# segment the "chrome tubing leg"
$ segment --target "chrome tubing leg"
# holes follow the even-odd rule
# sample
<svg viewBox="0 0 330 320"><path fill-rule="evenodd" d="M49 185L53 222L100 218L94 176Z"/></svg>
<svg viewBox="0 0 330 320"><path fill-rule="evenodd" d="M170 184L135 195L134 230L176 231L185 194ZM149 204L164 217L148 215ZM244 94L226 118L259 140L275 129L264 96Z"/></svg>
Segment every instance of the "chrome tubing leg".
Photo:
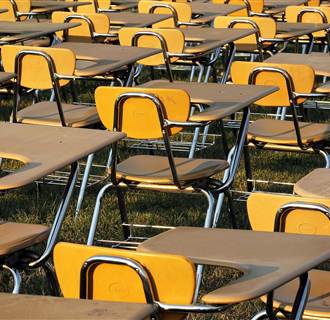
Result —
<svg viewBox="0 0 330 320"><path fill-rule="evenodd" d="M49 236L47 242L45 250L38 260L29 263L29 267L37 267L46 261L51 254L54 247L60 231L65 215L67 211L70 200L74 190L75 183L76 183L79 171L79 166L77 162L74 162L71 166L71 172L63 193L61 202L52 225Z"/></svg>
<svg viewBox="0 0 330 320"><path fill-rule="evenodd" d="M189 152L189 156L187 156L191 159L194 158L194 153L195 155L196 148L198 141L199 134L200 130L200 128L195 128L194 131L194 133L191 145Z"/></svg>
<svg viewBox="0 0 330 320"><path fill-rule="evenodd" d="M192 66L192 67L189 80L191 82L193 82L194 77L196 68L196 66Z"/></svg>
<svg viewBox="0 0 330 320"><path fill-rule="evenodd" d="M303 314L308 300L311 284L311 283L307 272L299 277L300 283L294 303L291 316L290 319L295 320L302 320L303 318Z"/></svg>
<svg viewBox="0 0 330 320"><path fill-rule="evenodd" d="M222 206L224 199L225 193L223 192L218 195L218 197L217 202L215 210L213 219L212 228L216 228L218 224L218 222L220 218ZM227 159L228 163L230 164L236 148L234 146L229 152ZM224 174L223 179L225 182L228 178L230 174L230 165L225 171Z"/></svg>
<svg viewBox="0 0 330 320"><path fill-rule="evenodd" d="M286 115L287 111L287 108L283 107L281 112L280 119L281 120L285 120Z"/></svg>
<svg viewBox="0 0 330 320"><path fill-rule="evenodd" d="M13 278L14 282L14 287L12 291L12 294L19 294L21 283L21 276L19 272L16 268L12 268L6 265L2 265L2 268L9 271L11 274Z"/></svg>
<svg viewBox="0 0 330 320"><path fill-rule="evenodd" d="M110 148L109 153L108 160L107 158L106 168L109 170L111 166L112 158L112 148Z"/></svg>
<svg viewBox="0 0 330 320"><path fill-rule="evenodd" d="M83 178L81 184L78 197L77 203L75 211L75 219L78 217L81 207L84 197L87 185L91 167L93 162L94 154L89 154L91 155L88 155L86 166L84 172Z"/></svg>
<svg viewBox="0 0 330 320"><path fill-rule="evenodd" d="M198 298L198 294L201 286L203 272L204 266L202 265L197 265L196 272L196 286L194 295L193 300L194 305L196 303L197 303Z"/></svg>
<svg viewBox="0 0 330 320"><path fill-rule="evenodd" d="M325 161L325 168L330 168L330 156L327 152L323 150L319 150L319 153L324 157Z"/></svg>
<svg viewBox="0 0 330 320"><path fill-rule="evenodd" d="M113 185L112 183L108 183L110 184L105 185L99 192L97 196L96 202L92 218L92 220L88 236L87 245L91 246L93 245L96 229L98 222L99 218L100 208L101 202L105 192L106 192L108 188L112 187Z"/></svg>
<svg viewBox="0 0 330 320"><path fill-rule="evenodd" d="M230 73L230 69L236 52L236 47L234 43L229 43L229 53L228 58L225 62L225 68L223 76L221 80L221 84L225 84L227 81Z"/></svg>
<svg viewBox="0 0 330 320"><path fill-rule="evenodd" d="M264 310L258 313L254 316L252 316L254 317L250 319L253 320L261 320L268 319L268 316L266 310Z"/></svg>
<svg viewBox="0 0 330 320"><path fill-rule="evenodd" d="M204 228L210 228L211 226L214 207L215 202L214 201L214 197L212 193L202 189L199 191L201 192L207 197L208 203L208 208L204 224ZM197 301L198 295L201 285L203 269L203 265L198 265L196 271L196 286L193 301L195 304Z"/></svg>

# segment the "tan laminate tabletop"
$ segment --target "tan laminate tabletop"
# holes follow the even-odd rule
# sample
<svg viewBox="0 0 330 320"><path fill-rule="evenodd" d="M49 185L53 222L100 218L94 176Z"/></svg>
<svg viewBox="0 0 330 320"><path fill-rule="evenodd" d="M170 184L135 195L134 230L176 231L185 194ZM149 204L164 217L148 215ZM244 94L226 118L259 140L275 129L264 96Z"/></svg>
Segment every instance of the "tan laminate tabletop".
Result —
<svg viewBox="0 0 330 320"><path fill-rule="evenodd" d="M75 73L76 76L94 76L112 72L117 70L122 67L134 63L139 60L161 52L161 50L157 49L133 47L128 47L115 45L87 43L71 42L66 42L55 46L55 47L66 48L70 49L75 53L77 61Z"/></svg>
<svg viewBox="0 0 330 320"><path fill-rule="evenodd" d="M291 53L279 53L265 60L267 62L273 63L294 64L306 64L311 66L315 71L316 75L330 76L330 55L327 53L323 53L313 52L309 54Z"/></svg>
<svg viewBox="0 0 330 320"><path fill-rule="evenodd" d="M179 227L160 234L144 242L138 247L138 251L168 253L182 255L187 257L197 264L215 265L237 269L245 273L241 277L218 289L203 296L202 300L209 304L229 304L256 298L267 293L304 273L330 258L330 237L267 232L259 232L243 230L212 229L188 227Z"/></svg>
<svg viewBox="0 0 330 320"><path fill-rule="evenodd" d="M6 190L21 187L76 161L109 145L125 137L124 133L99 130L46 126L37 125L17 124L6 122L0 122L0 134L1 138L0 145L0 157L18 160L24 163L22 167L7 175L0 178L0 190Z"/></svg>
<svg viewBox="0 0 330 320"><path fill-rule="evenodd" d="M245 6L241 5L216 4L214 4L211 2L204 3L202 2L190 2L190 4L192 8L193 19L192 20L193 22L204 23L208 23L214 20L215 17L220 15L221 16L225 16L238 11L245 8Z"/></svg>
<svg viewBox="0 0 330 320"><path fill-rule="evenodd" d="M55 319L104 320L142 320L147 319L157 310L156 306L149 304L127 303L98 301L88 300L68 299L56 297L29 295L17 295L0 293L0 307L1 305L0 319L6 320L10 319L14 320L23 319L30 320L41 319L46 320Z"/></svg>
<svg viewBox="0 0 330 320"><path fill-rule="evenodd" d="M178 82L170 83L169 81L161 80L154 80L140 86L141 87L166 88L172 88L183 89L187 91L190 97L192 103L205 104L209 106L204 112L194 114L190 119L192 121L215 121L232 114L238 111L278 89L276 87L266 86L236 85L211 83L196 83Z"/></svg>
<svg viewBox="0 0 330 320"><path fill-rule="evenodd" d="M158 22L168 19L171 15L167 14L149 14L130 12L112 12L108 13L104 13L109 17L110 21L110 26L116 25L114 26L136 27L148 27Z"/></svg>
<svg viewBox="0 0 330 320"><path fill-rule="evenodd" d="M245 37L255 33L255 31L251 29L241 29L219 28L212 28L204 27L206 28L192 27L189 27L180 29L183 33L185 37L185 41L193 41L200 42L205 40L210 41L214 40L217 41L221 41L223 45Z"/></svg>
<svg viewBox="0 0 330 320"><path fill-rule="evenodd" d="M0 43L12 43L29 39L31 39L47 35L52 34L58 31L69 29L80 25L80 23L65 23L35 22L18 22L0 21Z"/></svg>
<svg viewBox="0 0 330 320"><path fill-rule="evenodd" d="M282 22L278 22L277 21L276 26L277 31L276 38L287 39L299 37L304 35L311 34L318 31L325 30L329 28L330 28L330 24L316 23L318 24L308 23L294 23Z"/></svg>
<svg viewBox="0 0 330 320"><path fill-rule="evenodd" d="M193 55L191 56L202 55L216 49L221 47L236 40L241 39L256 32L252 29L227 29L201 28L189 27L187 28L182 28L181 30L184 34L186 42L191 42L190 45L185 47L184 53ZM196 44L193 43L196 42Z"/></svg>

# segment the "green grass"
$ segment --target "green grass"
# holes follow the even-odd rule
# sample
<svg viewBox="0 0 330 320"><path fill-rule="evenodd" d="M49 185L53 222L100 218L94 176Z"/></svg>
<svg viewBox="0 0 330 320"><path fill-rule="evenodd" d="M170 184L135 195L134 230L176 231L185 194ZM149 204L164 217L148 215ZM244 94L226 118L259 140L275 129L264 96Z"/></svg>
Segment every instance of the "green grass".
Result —
<svg viewBox="0 0 330 320"><path fill-rule="evenodd" d="M170 194L132 190L126 193L127 207L130 219L139 223L173 225L202 226L206 210L206 202L204 196L194 195ZM55 186L41 185L39 190L33 184L19 190L0 194L0 220L51 225L61 196L62 188ZM320 156L252 150L251 157L254 177L260 179L295 182L314 168L324 166ZM60 236L60 240L85 244L97 193L103 184L99 184L88 189L79 217L75 221L74 212L78 190L76 190L62 228ZM119 214L117 202L114 192L110 191L106 195L103 202L101 216L97 232L96 238L117 239L122 237L121 228L119 224ZM214 315L193 316L194 318L205 319L209 318L226 319L248 319L264 306L257 300L237 305L222 314ZM237 276L232 270L208 267L205 271L203 281L202 293L209 291ZM43 294L48 294L47 286L42 273L38 271L32 271L24 274L23 279L22 293ZM235 202L235 213L240 229L250 229L245 203ZM244 166L242 162L233 187L240 190L245 190ZM9 291L12 284L7 273L0 273L0 291ZM216 145L206 152L197 156L215 157L222 153L221 143L219 141ZM8 119L10 107L10 100L5 100L0 111L2 120ZM226 212L225 204L219 227L224 228L230 228L231 224ZM265 186L265 190L282 191L282 188ZM328 120L323 112L315 116L323 121ZM104 161L106 154L105 150L98 157L98 161ZM292 188L285 188L285 191L290 192ZM215 244L224 247L227 244ZM121 150L126 155L128 150ZM16 164L9 163L10 168ZM85 94L89 97L93 95L90 93Z"/></svg>

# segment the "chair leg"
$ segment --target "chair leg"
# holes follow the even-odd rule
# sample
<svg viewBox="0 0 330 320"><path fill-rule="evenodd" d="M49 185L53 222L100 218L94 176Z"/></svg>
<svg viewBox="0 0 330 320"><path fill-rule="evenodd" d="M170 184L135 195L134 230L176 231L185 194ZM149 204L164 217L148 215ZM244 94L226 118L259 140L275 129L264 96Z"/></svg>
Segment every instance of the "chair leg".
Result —
<svg viewBox="0 0 330 320"><path fill-rule="evenodd" d="M234 229L238 229L236 220L233 206L233 202L232 195L230 190L227 190L225 193L226 196L228 201L228 212L231 222L233 230Z"/></svg>
<svg viewBox="0 0 330 320"><path fill-rule="evenodd" d="M96 202L92 218L92 220L88 236L87 245L89 245L89 246L93 245L96 229L98 222L99 218L100 208L101 202L105 192L106 192L108 188L113 187L113 185L112 183L108 183L110 184L105 185L99 192L97 196Z"/></svg>
<svg viewBox="0 0 330 320"><path fill-rule="evenodd" d="M12 291L12 294L19 294L20 289L21 285L21 276L18 270L18 269L10 267L6 265L2 265L2 268L9 271L11 274L13 278L14 283L14 287Z"/></svg>
<svg viewBox="0 0 330 320"><path fill-rule="evenodd" d="M330 156L327 152L323 150L319 150L319 153L324 157L325 161L325 168L330 168Z"/></svg>
<svg viewBox="0 0 330 320"><path fill-rule="evenodd" d="M213 220L214 205L215 203L213 194L211 192L201 189L200 191L207 197L208 203L208 207L206 216L204 224L204 228L210 228ZM197 265L196 274L196 286L193 301L195 303L197 302L198 294L200 289L202 278L203 269L203 265Z"/></svg>
<svg viewBox="0 0 330 320"><path fill-rule="evenodd" d="M248 180L252 180L252 174L250 160L249 148L246 144L243 149L244 158L245 170L247 182L247 190L248 192L252 192L253 188L253 182Z"/></svg>
<svg viewBox="0 0 330 320"><path fill-rule="evenodd" d="M261 320L268 319L268 318L266 310L264 310L260 312L255 315L251 320Z"/></svg>
<svg viewBox="0 0 330 320"><path fill-rule="evenodd" d="M60 292L59 285L53 267L50 262L47 261L47 262L42 265L42 267L46 275L48 282L49 287L51 294L51 295L59 297L61 295Z"/></svg>
<svg viewBox="0 0 330 320"><path fill-rule="evenodd" d="M126 224L128 223L128 219L125 201L125 198L123 190L119 187L116 188L116 189L119 207L121 220L123 224L124 223ZM130 230L128 226L123 226L123 229L124 239L128 239L130 236Z"/></svg>
<svg viewBox="0 0 330 320"><path fill-rule="evenodd" d="M48 283L50 292L52 296L60 296L60 290L56 275L55 274L54 269L52 265L49 261L46 261L39 266L44 270ZM39 257L39 255L33 251L29 250L25 250L24 253L24 258L26 258L30 260L37 260Z"/></svg>
<svg viewBox="0 0 330 320"><path fill-rule="evenodd" d="M79 192L77 203L75 211L75 218L77 218L78 214L79 214L84 197L87 185L91 167L93 162L94 154L90 154L87 159L87 161L82 180Z"/></svg>

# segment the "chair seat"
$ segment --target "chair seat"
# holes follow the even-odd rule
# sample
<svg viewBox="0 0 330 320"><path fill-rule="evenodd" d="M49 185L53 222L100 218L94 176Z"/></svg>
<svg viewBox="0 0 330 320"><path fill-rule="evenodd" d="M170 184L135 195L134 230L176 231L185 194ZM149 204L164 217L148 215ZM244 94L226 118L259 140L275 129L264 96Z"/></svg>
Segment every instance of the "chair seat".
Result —
<svg viewBox="0 0 330 320"><path fill-rule="evenodd" d="M248 140L252 140L260 142L277 144L295 146L297 145L297 141L296 134L294 127L293 121L287 121L268 119L259 119L252 123L249 128L248 136ZM299 123L302 140L303 144L311 144L319 142L328 140L330 137L330 125L321 123L309 123L301 122Z"/></svg>
<svg viewBox="0 0 330 320"><path fill-rule="evenodd" d="M330 82L327 82L322 85L316 88L315 91L318 93L323 93L327 94L330 93Z"/></svg>
<svg viewBox="0 0 330 320"><path fill-rule="evenodd" d="M297 182L294 186L294 192L298 195L303 197L324 198L329 198L330 192L330 169L324 168L319 168L314 170L305 176Z"/></svg>
<svg viewBox="0 0 330 320"><path fill-rule="evenodd" d="M46 226L41 225L29 224L6 222L0 222L0 257L16 252L23 249L28 248L34 245L42 242L47 239L50 229Z"/></svg>
<svg viewBox="0 0 330 320"><path fill-rule="evenodd" d="M54 102L43 101L39 103L34 104L23 109L18 112L17 117L18 122L29 124L49 125L56 126L61 126L61 123L56 103ZM68 104L62 104L66 125L70 127L85 127L99 122L99 118L95 107L78 105Z"/></svg>
<svg viewBox="0 0 330 320"><path fill-rule="evenodd" d="M304 312L304 319L308 317L318 319L330 319L330 271L312 270L309 273L311 284L311 289L308 301L306 308ZM293 300L296 294L298 287L299 280L295 280L290 282L284 286L279 288L275 290L274 297L274 307L276 308L280 307L283 311L283 307L286 311L291 312L292 308ZM262 299L265 303L267 298L263 295Z"/></svg>
<svg viewBox="0 0 330 320"><path fill-rule="evenodd" d="M129 158L118 164L117 169L117 177L139 182L158 184L173 184L173 180L172 175L167 157L147 155L137 155ZM175 163L179 179L181 183L186 183L207 178L221 171L225 170L229 166L228 162L224 160L202 159L174 158Z"/></svg>

